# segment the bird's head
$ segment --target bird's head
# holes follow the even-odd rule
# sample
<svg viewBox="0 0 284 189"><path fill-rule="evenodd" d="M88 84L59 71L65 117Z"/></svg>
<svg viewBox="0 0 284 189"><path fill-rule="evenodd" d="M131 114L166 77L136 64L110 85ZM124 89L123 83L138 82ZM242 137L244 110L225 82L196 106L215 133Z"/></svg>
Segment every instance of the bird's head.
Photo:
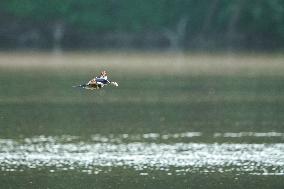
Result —
<svg viewBox="0 0 284 189"><path fill-rule="evenodd" d="M107 72L105 70L101 72L101 76L106 76L107 74Z"/></svg>

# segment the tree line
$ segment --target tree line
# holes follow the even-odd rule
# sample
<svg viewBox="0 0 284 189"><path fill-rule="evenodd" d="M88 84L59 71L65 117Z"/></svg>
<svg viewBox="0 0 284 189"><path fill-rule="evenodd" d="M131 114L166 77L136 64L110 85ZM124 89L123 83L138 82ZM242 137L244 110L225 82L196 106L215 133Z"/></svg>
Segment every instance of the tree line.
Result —
<svg viewBox="0 0 284 189"><path fill-rule="evenodd" d="M275 50L284 48L284 0L278 0L79 0L1 0L0 5L0 49L17 48L54 49L54 50L87 48L106 49L114 48L137 49L160 49L183 50L189 49L200 50L220 50L225 49L248 50Z"/></svg>

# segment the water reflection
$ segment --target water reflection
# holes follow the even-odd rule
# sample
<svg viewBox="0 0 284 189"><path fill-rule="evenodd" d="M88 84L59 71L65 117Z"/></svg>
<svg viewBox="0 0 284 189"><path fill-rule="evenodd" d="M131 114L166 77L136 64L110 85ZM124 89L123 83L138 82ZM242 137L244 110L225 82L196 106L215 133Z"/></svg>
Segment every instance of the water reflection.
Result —
<svg viewBox="0 0 284 189"><path fill-rule="evenodd" d="M117 167L132 168L136 170L141 171L143 175L148 175L147 170L156 170L165 171L169 174L184 174L188 172L228 172L247 173L259 175L284 175L284 143L259 144L237 143L207 143L185 142L177 142L165 143L164 141L179 138L185 138L202 137L203 134L199 132L186 132L188 133L165 134L152 133L137 135L124 134L118 135L108 135L106 136L97 134L84 139L78 136L38 136L30 138L16 139L0 139L0 163L2 171L22 171L27 168L53 167L49 171L77 169L90 174L98 174L106 167ZM212 137L283 137L284 133L214 133Z"/></svg>

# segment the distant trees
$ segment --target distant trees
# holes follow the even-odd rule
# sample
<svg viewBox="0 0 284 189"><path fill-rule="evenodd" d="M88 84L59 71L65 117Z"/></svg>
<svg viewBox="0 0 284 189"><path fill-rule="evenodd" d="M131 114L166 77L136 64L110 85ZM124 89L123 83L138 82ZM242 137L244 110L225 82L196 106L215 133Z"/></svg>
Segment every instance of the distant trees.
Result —
<svg viewBox="0 0 284 189"><path fill-rule="evenodd" d="M215 49L279 49L284 47L284 0L278 0L194 0L114 0L21 0L1 0L0 5L0 48L15 47L49 49L60 52L62 48L148 48L168 48L173 50L192 49L208 50Z"/></svg>

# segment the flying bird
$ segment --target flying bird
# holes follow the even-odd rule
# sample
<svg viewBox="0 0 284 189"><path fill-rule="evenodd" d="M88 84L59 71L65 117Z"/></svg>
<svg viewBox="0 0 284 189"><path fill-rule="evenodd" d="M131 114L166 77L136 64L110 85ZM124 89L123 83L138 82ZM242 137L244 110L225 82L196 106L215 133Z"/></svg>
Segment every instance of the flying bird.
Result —
<svg viewBox="0 0 284 189"><path fill-rule="evenodd" d="M104 87L104 86L109 84L114 86L117 87L118 87L118 83L116 82L115 82L108 80L107 73L106 71L102 71L100 75L100 76L95 77L86 83L84 84L73 86L74 87L78 87L91 90L100 89Z"/></svg>

